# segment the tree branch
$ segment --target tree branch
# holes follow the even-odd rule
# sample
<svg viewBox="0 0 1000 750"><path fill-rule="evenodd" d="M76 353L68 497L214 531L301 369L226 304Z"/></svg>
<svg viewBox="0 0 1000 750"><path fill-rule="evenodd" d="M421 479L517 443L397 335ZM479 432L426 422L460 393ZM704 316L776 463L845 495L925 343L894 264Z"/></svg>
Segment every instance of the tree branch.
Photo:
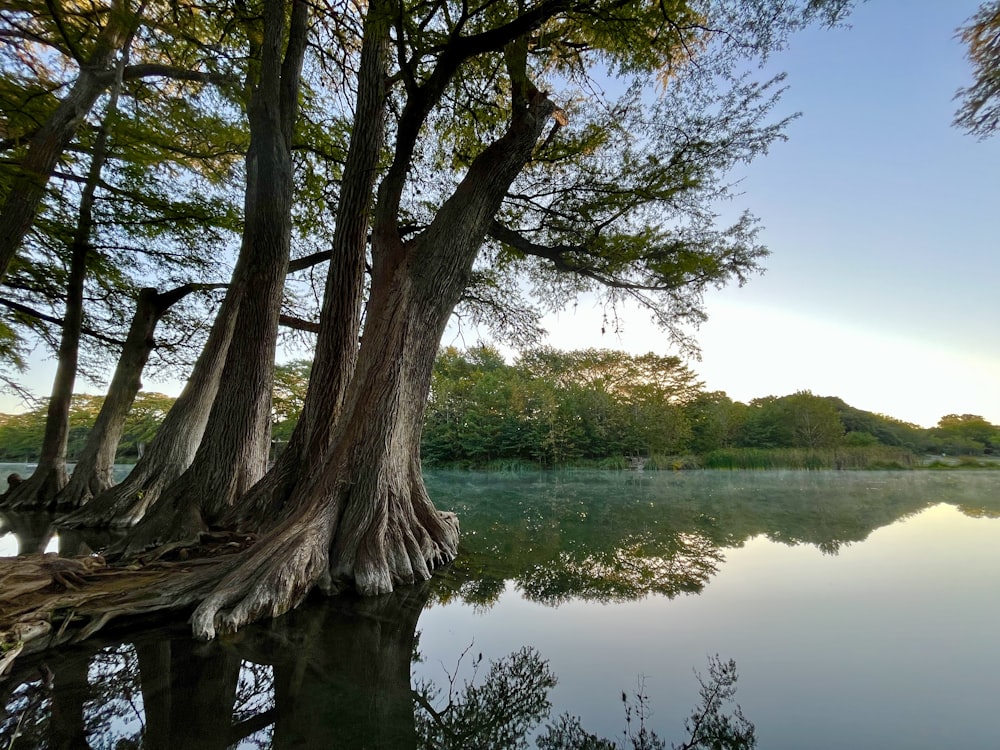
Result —
<svg viewBox="0 0 1000 750"><path fill-rule="evenodd" d="M320 328L319 323L310 321L284 314L279 315L279 324L288 328L313 333L319 333Z"/></svg>
<svg viewBox="0 0 1000 750"><path fill-rule="evenodd" d="M124 69L123 80L134 80L159 77L171 79L222 85L234 85L239 84L239 80L233 77L217 73L209 72L195 71L177 66L153 63L145 63L128 66ZM113 73L107 73L107 77L113 77Z"/></svg>
<svg viewBox="0 0 1000 750"><path fill-rule="evenodd" d="M64 321L60 318L54 317L28 307L22 304L9 300L0 298L0 305L19 313L39 320L51 323L60 327L64 327ZM82 327L81 332L95 339L111 345L119 347L123 346L123 342L106 336L90 328Z"/></svg>

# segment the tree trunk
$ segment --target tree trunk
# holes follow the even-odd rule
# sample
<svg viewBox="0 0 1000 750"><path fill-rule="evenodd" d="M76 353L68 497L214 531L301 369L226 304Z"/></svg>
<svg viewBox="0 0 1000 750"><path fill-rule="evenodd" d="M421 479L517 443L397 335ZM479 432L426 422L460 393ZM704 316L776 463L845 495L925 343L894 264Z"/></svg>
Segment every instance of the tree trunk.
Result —
<svg viewBox="0 0 1000 750"><path fill-rule="evenodd" d="M113 79L108 75L112 72L115 55L130 38L129 25L133 18L119 2L115 2L107 24L99 35L89 61L80 61L80 72L70 91L31 141L26 154L19 164L0 212L0 281L5 276L10 262L18 250L25 235L31 226L44 195L47 184L59 159L66 150L81 123Z"/></svg>
<svg viewBox="0 0 1000 750"><path fill-rule="evenodd" d="M97 133L86 181L81 194L77 223L72 242L63 327L58 354L58 363L48 410L40 458L35 473L7 499L11 507L48 508L54 506L57 496L67 484L66 451L69 426L69 415L76 376L84 313L84 286L88 268L94 222L93 209L96 191L108 156L108 141L110 127L116 116L123 71L128 58L128 49L132 36L126 27L118 29L120 20L109 20L95 52L100 67L108 66L120 43L123 52L116 68L115 85ZM65 137L64 148L71 134L71 130ZM115 43L120 31L122 35L119 44ZM5 267L0 264L0 279ZM80 83L85 77L81 71Z"/></svg>
<svg viewBox="0 0 1000 750"><path fill-rule="evenodd" d="M56 498L56 506L60 509L77 508L114 485L112 472L117 449L128 413L141 386L141 375L154 344L153 335L156 325L163 313L155 288L145 288L140 291L133 320L105 399L68 483Z"/></svg>
<svg viewBox="0 0 1000 750"><path fill-rule="evenodd" d="M189 468L169 486L153 511L133 530L123 551L127 554L165 542L188 537L218 523L230 509L266 472L269 447L274 354L284 283L290 252L294 183L291 138L297 114L299 84L307 34L308 5L302 0L294 1L290 20L286 22L284 2L268 0L265 4L260 73L248 107L251 141L247 156L247 182L243 244L228 295L239 299L236 332L227 354L220 387L210 413L204 438Z"/></svg>
<svg viewBox="0 0 1000 750"><path fill-rule="evenodd" d="M385 594L398 585L428 578L433 568L454 559L458 544L458 523L454 514L436 511L422 481L419 452L421 423L434 360L443 330L465 287L488 226L509 186L527 161L553 106L542 93L516 107L507 133L478 156L453 195L446 201L429 227L417 239L405 244L384 228L388 220L396 222L392 196L383 192L376 213L373 254L375 261L358 362L325 460L305 468L289 499L290 515L247 553L244 560L193 613L192 626L197 637L213 638L218 629L231 630L262 616L276 616L296 605L315 584L331 594L349 586L366 595ZM267 518L258 521L266 529Z"/></svg>
<svg viewBox="0 0 1000 750"><path fill-rule="evenodd" d="M358 97L336 215L336 225L319 324L324 334L318 340L307 394L302 412L288 444L264 479L253 488L227 516L225 523L260 527L259 519L270 518L276 522L285 515L287 500L304 468L321 461L330 444L333 427L342 408L347 387L355 367L360 331L366 255L373 192L380 153L384 144L387 61L391 15L384 0L372 0L366 14L358 79Z"/></svg>
<svg viewBox="0 0 1000 750"><path fill-rule="evenodd" d="M85 227L86 235L78 234L73 244L67 288L66 306L53 386L47 409L45 429L38 463L34 473L7 496L5 506L16 509L48 509L54 504L55 498L68 482L66 455L69 426L69 416L76 374L83 315L83 295L89 249L89 223Z"/></svg>
<svg viewBox="0 0 1000 750"><path fill-rule="evenodd" d="M122 528L131 527L144 517L148 509L157 502L164 488L177 478L190 466L204 433L211 405L218 390L226 354L234 333L238 300L235 295L227 294L221 305L205 345L182 392L173 405L144 454L123 482L96 496L84 506L62 519L61 523L74 526L107 526Z"/></svg>
<svg viewBox="0 0 1000 750"><path fill-rule="evenodd" d="M116 369L100 411L68 484L56 498L56 506L60 509L78 508L90 500L113 487L113 465L128 413L141 387L141 374L155 345L154 333L159 321L170 307L196 290L218 286L205 284L186 284L163 293L157 293L154 288L145 288L140 291L129 332L122 348ZM86 526L87 517L85 513L78 522ZM66 520L75 525L78 521L72 517ZM200 440L201 433L197 431L195 440ZM209 380L217 385L218 377ZM214 395L213 389L210 396L204 395L210 400Z"/></svg>
<svg viewBox="0 0 1000 750"><path fill-rule="evenodd" d="M55 750L78 750L91 747L87 741L87 730L84 714L86 702L90 699L91 690L88 683L88 658L81 654L75 654L73 658L64 660L55 671L51 691L51 701L49 711L49 747Z"/></svg>

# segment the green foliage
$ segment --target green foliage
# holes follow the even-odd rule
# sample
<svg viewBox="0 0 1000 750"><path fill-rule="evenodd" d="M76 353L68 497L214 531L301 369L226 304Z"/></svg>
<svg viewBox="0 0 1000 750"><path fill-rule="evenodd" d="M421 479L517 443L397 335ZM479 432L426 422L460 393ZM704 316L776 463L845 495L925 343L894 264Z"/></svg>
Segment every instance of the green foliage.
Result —
<svg viewBox="0 0 1000 750"><path fill-rule="evenodd" d="M968 414L960 415L953 414L942 417L935 429L931 431L932 445L935 451L952 455L980 455L998 452L1000 448L1000 428L991 424L981 416Z"/></svg>
<svg viewBox="0 0 1000 750"><path fill-rule="evenodd" d="M815 396L807 392L756 399L748 405L732 401L722 392L704 392L694 373L676 357L650 355L635 356L606 350L559 351L551 348L527 350L511 365L494 347L482 346L465 351L443 348L435 362L421 445L424 466L515 473L545 467L597 468L622 471L634 468L638 459L646 470L729 469L885 469L918 467L920 452L969 459L940 461L931 467L996 466L978 459L995 455L1000 444L1000 428L975 415L947 415L931 430L847 406L841 399ZM273 439L287 440L299 416L308 386L311 363L300 359L275 368ZM45 404L20 415L0 415L0 462L36 461L44 426ZM152 437L173 401L168 396L143 392L138 396L128 418L119 451L119 460L131 461ZM69 445L70 460L81 448L103 400L92 396L76 396L73 403Z"/></svg>
<svg viewBox="0 0 1000 750"><path fill-rule="evenodd" d="M312 364L311 360L300 359L275 366L272 396L272 441L287 442L301 413L307 390Z"/></svg>
<svg viewBox="0 0 1000 750"><path fill-rule="evenodd" d="M114 14L77 4L54 4L27 0L0 17L0 200L4 197L32 141L76 82L87 74L87 58L113 15L134 11L135 35L119 56L128 65L117 97L101 96L90 111L79 112L74 140L63 152L31 232L27 234L9 271L0 298L0 347L10 347L13 354L39 345L55 347L62 318L67 248L78 219L76 210L99 127L107 131L107 158L95 193L91 231L81 372L96 379L111 366L117 347L91 333L122 341L126 337L136 289L148 285L164 291L184 283L222 280L242 224L241 168L248 136L236 90L221 83L243 79L246 56L240 24L229 23L228 16L170 4L143 4L137 9L121 6ZM191 298L164 319L151 366L170 369L184 363L199 340L200 324L207 316L204 299ZM116 77L108 74L101 86L110 86Z"/></svg>
<svg viewBox="0 0 1000 750"><path fill-rule="evenodd" d="M917 465L916 457L909 451L887 446L845 446L827 449L776 448L740 448L718 449L701 457L702 467L710 469L750 470L794 469L821 470L831 469L840 470L890 469L911 468Z"/></svg>
<svg viewBox="0 0 1000 750"><path fill-rule="evenodd" d="M43 402L34 409L17 415L0 415L0 461L14 463L37 461L42 442L46 417L47 404ZM126 420L117 455L118 460L122 462L134 461L138 456L139 446L148 443L152 438L173 402L174 398L152 392L139 392ZM71 403L69 421L70 428L67 449L67 459L72 462L82 449L103 403L103 397L84 394L75 394Z"/></svg>
<svg viewBox="0 0 1000 750"><path fill-rule="evenodd" d="M463 354L454 349L443 349L436 363L425 419L421 456L428 465L463 463L482 467L510 461L531 461L547 466L609 459L623 463L625 456L675 452L683 446L690 432L683 408L700 387L691 371L679 359L648 354L638 357L607 350L560 352L549 348L525 351L513 365L507 365L496 350L481 346Z"/></svg>
<svg viewBox="0 0 1000 750"><path fill-rule="evenodd" d="M745 446L784 448L827 448L841 443L845 430L834 405L827 400L805 391L779 398L771 397L756 399L751 402L740 434L737 439L739 444Z"/></svg>

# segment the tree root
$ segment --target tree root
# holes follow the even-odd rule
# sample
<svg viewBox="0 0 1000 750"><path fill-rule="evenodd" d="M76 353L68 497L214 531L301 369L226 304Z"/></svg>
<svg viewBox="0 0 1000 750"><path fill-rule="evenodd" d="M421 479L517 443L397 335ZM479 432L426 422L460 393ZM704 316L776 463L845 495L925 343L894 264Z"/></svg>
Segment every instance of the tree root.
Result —
<svg viewBox="0 0 1000 750"><path fill-rule="evenodd" d="M328 575L329 523L322 512L311 522L287 522L244 554L238 566L197 607L191 617L192 632L197 639L210 640L219 632L231 632L248 623L264 617L277 617L298 605L317 583L323 588Z"/></svg>
<svg viewBox="0 0 1000 750"><path fill-rule="evenodd" d="M211 535L195 550L170 550L177 560L163 560L165 553L154 563L134 562L126 566L110 566L100 557L60 558L54 555L34 555L17 558L0 558L0 658L6 670L18 655L33 653L63 644L83 641L116 619L186 610L204 599L235 566L249 538Z"/></svg>

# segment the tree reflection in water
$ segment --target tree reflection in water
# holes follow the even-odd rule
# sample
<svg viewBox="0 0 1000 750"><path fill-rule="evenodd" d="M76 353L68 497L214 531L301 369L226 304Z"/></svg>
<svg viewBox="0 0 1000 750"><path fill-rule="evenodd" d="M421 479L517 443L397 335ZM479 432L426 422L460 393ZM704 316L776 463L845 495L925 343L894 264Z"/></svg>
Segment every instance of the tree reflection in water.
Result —
<svg viewBox="0 0 1000 750"><path fill-rule="evenodd" d="M450 674L443 685L420 680L411 686L411 659L419 659L416 623L431 590L425 583L374 599L317 601L267 625L252 627L230 638L206 644L194 643L182 627L163 628L126 642L98 644L53 655L45 662L19 662L5 684L4 713L0 719L0 747L10 750L21 748L190 748L196 750L311 747L420 749L526 747L550 714L549 692L557 680L540 654L529 646L491 663L478 678L484 656L466 654L473 662L473 676L461 684ZM736 678L716 674L714 664L696 717L724 716ZM576 718L564 717L552 721L538 738L540 748L592 747L573 743L587 735ZM645 727L642 694L625 712L629 721L625 747L649 749L666 746ZM753 747L751 727L748 741L730 747ZM682 747L713 747L689 742Z"/></svg>
<svg viewBox="0 0 1000 750"><path fill-rule="evenodd" d="M549 691L556 681L542 655L527 647L501 659L469 653L478 678L411 685L412 660L419 655L416 625L427 602L459 599L484 609L512 584L526 599L554 606L573 598L610 602L697 592L707 585L724 560L724 551L761 534L783 544L811 544L831 553L896 520L940 502L952 503L969 515L997 515L996 480L963 476L961 482L935 475L863 473L846 477L821 472L761 475L731 474L623 479L610 474L469 480L456 473L427 480L434 495L462 516L463 538L460 559L429 582L374 599L338 598L311 603L279 619L208 644L193 643L185 625L137 633L126 642L92 640L75 648L14 662L14 673L0 682L0 750L23 748L281 748L304 747L373 748L520 747L536 738L543 748L608 748L610 741L589 734L578 718L549 716ZM683 747L712 747L710 728L735 736L727 747L752 747L752 728L732 706L735 673L727 662L711 662ZM642 691L625 702L626 730L616 739L619 747L652 748L665 746L646 726ZM26 549L38 550L52 535L41 522L11 517L5 525L21 528ZM61 534L59 543L80 553L89 549L85 541Z"/></svg>

